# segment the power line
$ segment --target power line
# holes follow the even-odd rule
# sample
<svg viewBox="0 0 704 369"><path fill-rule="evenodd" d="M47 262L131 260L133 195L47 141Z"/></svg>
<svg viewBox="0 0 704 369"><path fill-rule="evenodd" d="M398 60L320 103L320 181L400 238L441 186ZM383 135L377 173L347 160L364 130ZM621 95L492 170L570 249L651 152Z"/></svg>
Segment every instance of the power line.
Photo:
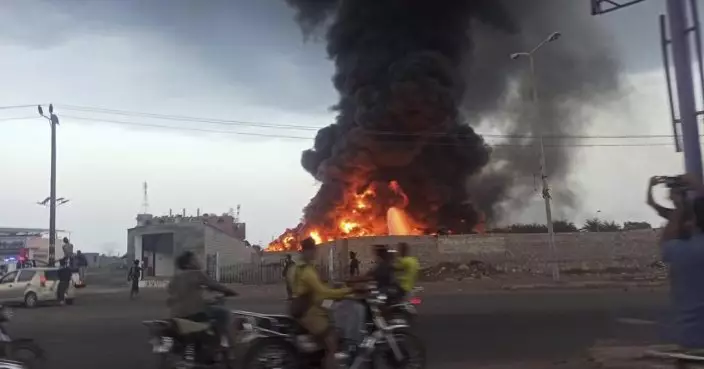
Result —
<svg viewBox="0 0 704 369"><path fill-rule="evenodd" d="M168 129L182 131L192 131L210 133L244 135L264 137L298 139L312 140L315 139L311 137L280 135L278 134L266 134L250 132L242 132L222 130L206 129L191 127L181 127L169 125L164 125L132 122L99 118L81 117L62 114L62 117L71 119L110 123L114 124L136 126L153 128Z"/></svg>
<svg viewBox="0 0 704 369"><path fill-rule="evenodd" d="M221 125L230 126L248 126L260 128L274 128L311 131L316 131L325 127L280 124L268 122L217 119L176 115L170 115L149 113L112 109L71 105L61 105L62 109L73 111L87 112L156 119L173 121L192 122ZM563 134L553 135L547 135L542 136L547 139L637 139L660 138L674 138L674 135L663 134L657 135L640 134L620 135L567 135ZM374 135L385 135L398 137L409 136L414 136L461 137L461 135L436 132L402 132L371 130L364 130L364 133ZM536 135L487 134L476 133L484 137L491 138L521 139L540 138Z"/></svg>
<svg viewBox="0 0 704 369"><path fill-rule="evenodd" d="M107 123L119 125L125 125L149 128L168 129L178 131L191 131L216 134L241 135L248 136L305 140L314 140L313 137L296 136L277 134L268 134L252 132L246 132L223 130L208 129L191 127L181 127L170 125L163 125L147 123L132 122L121 120L117 120L98 118L74 116L65 114L61 116L66 119L71 119ZM565 147L569 148L588 147L643 147L666 146L672 146L674 143L635 143L633 144L625 143L619 144L549 144L544 147ZM493 148L533 148L534 145L505 144L499 143L495 144L489 143L487 144ZM455 143L435 142L429 142L428 146L450 146L457 147L463 145ZM404 144L404 142L396 142L392 144ZM409 144L416 144L414 142Z"/></svg>
<svg viewBox="0 0 704 369"><path fill-rule="evenodd" d="M0 110L14 109L27 108L35 108L40 104L32 104L30 105L20 105L4 106L0 106Z"/></svg>
<svg viewBox="0 0 704 369"><path fill-rule="evenodd" d="M34 116L31 116L27 117L14 117L0 118L0 121L4 121L21 120L35 120L40 118L41 117Z"/></svg>

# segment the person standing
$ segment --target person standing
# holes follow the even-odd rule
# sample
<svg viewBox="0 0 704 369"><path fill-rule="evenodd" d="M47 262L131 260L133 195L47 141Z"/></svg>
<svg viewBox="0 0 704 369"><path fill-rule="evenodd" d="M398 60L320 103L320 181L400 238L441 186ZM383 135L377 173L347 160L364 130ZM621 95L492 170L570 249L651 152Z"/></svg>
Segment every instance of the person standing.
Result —
<svg viewBox="0 0 704 369"><path fill-rule="evenodd" d="M85 283L85 274L87 269L88 263L87 259L83 253L79 250L76 253L76 266L78 267L79 277L79 283L82 285L86 284Z"/></svg>
<svg viewBox="0 0 704 369"><path fill-rule="evenodd" d="M292 259L292 257L289 253L284 260L284 264L282 274L282 278L283 276L286 286L287 300L290 300L292 297L292 288L290 279L288 277L289 272L291 269L291 267L295 265L295 263Z"/></svg>
<svg viewBox="0 0 704 369"><path fill-rule="evenodd" d="M128 281L131 282L130 298L133 299L139 294L139 285L140 279L143 273L140 264L139 260L135 260L132 267L128 270Z"/></svg>
<svg viewBox="0 0 704 369"><path fill-rule="evenodd" d="M359 276L360 270L360 263L355 252L349 252L350 261L349 264L349 272L351 277L354 277Z"/></svg>
<svg viewBox="0 0 704 369"><path fill-rule="evenodd" d="M701 282L704 277L704 185L700 179L690 175L680 176L681 185L670 189L670 196L675 206L668 215L668 222L661 235L660 243L663 261L669 266L670 280L670 298L674 313L675 343L685 350L699 350L704 349L704 299Z"/></svg>
<svg viewBox="0 0 704 369"><path fill-rule="evenodd" d="M66 263L69 267L73 267L73 245L66 236L63 239L62 249Z"/></svg>
<svg viewBox="0 0 704 369"><path fill-rule="evenodd" d="M60 260L60 266L58 272L58 277L59 281L57 289L57 299L61 305L64 305L66 296L72 277L72 273L71 268L68 267L65 259Z"/></svg>

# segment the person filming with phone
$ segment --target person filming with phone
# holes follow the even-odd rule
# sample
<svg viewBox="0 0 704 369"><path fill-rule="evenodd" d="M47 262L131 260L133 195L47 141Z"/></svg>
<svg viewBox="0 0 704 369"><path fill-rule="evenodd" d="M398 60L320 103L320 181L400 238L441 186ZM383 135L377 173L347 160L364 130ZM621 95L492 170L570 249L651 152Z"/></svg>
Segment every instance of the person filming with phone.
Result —
<svg viewBox="0 0 704 369"><path fill-rule="evenodd" d="M704 279L704 187L701 179L690 175L684 175L675 177L655 177L650 183L666 185L670 190L670 197L675 206L667 212L668 222L661 235L660 244L663 261L670 267L670 296L674 317L674 336L676 343L684 349L704 349Z"/></svg>

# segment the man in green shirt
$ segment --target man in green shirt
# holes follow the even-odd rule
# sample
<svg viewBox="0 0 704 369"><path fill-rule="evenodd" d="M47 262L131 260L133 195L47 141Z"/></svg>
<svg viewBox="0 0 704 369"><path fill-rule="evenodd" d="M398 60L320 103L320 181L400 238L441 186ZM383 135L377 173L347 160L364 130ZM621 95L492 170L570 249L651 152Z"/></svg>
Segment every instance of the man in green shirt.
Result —
<svg viewBox="0 0 704 369"><path fill-rule="evenodd" d="M408 244L404 242L398 244L399 257L397 258L395 267L396 271L396 278L401 288L407 296L413 289L417 280L417 276L420 268L419 263L416 257L410 256L410 248Z"/></svg>
<svg viewBox="0 0 704 369"><path fill-rule="evenodd" d="M337 338L330 324L330 315L329 310L322 306L324 300L341 300L354 292L349 288L331 288L322 282L314 265L316 257L317 246L312 238L306 238L301 243L301 259L289 271L289 280L292 286L293 298L292 303L296 303L298 299L304 297L309 301L309 305L298 321L308 332L323 342L326 348L325 369L335 369L335 355L337 351Z"/></svg>

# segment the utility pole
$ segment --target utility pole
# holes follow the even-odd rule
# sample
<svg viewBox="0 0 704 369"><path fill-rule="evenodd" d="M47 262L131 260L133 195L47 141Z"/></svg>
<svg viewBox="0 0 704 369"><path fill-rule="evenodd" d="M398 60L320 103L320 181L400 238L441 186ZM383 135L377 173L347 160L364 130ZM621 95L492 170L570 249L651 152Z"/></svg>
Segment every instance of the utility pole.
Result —
<svg viewBox="0 0 704 369"><path fill-rule="evenodd" d="M674 59L677 94L679 98L679 107L684 150L685 168L687 173L693 174L702 180L702 173L701 152L697 118L690 50L688 37L687 14L685 0L667 0L667 10L669 18L670 32L673 59Z"/></svg>
<svg viewBox="0 0 704 369"><path fill-rule="evenodd" d="M560 273L555 241L551 207L551 198L546 170L546 159L544 149L544 132L540 132L540 165L542 184L542 195L544 199L547 226L549 238L549 244L552 262L551 268L553 281L560 281ZM521 52L510 54L511 60L516 60L526 56L529 60L530 65L531 89L532 100L537 120L540 119L540 105L537 86L537 79L535 69L534 55L538 51L545 45L558 40L562 35L558 32L554 32L536 46L530 52Z"/></svg>
<svg viewBox="0 0 704 369"><path fill-rule="evenodd" d="M696 56L700 74L699 79L704 83L704 72L702 56L702 41L697 2L698 0L667 0L667 18L662 14L660 18L661 34L661 44L673 126L676 151L681 151L678 138L682 137L682 142L686 172L702 179L702 163L698 124L698 116L704 114L704 111L698 111L695 97L690 46L689 33L693 33L696 47ZM593 15L603 14L643 2L644 0L591 0ZM672 54L677 92L677 109L675 108L670 75L668 46L672 46ZM669 23L670 39L666 35L666 23ZM691 18L687 14L687 3L689 3ZM675 111L679 111L680 119L676 117ZM688 18L692 19L692 25L688 25ZM681 132L677 129L680 124ZM704 93L704 84L701 88Z"/></svg>
<svg viewBox="0 0 704 369"><path fill-rule="evenodd" d="M56 127L59 123L59 119L54 113L53 104L49 104L49 116L44 114L42 106L38 104L38 113L49 121L51 128L51 158L50 181L50 197L49 236L49 255L48 266L54 266L55 262L56 230L56 158L57 154L56 145Z"/></svg>

